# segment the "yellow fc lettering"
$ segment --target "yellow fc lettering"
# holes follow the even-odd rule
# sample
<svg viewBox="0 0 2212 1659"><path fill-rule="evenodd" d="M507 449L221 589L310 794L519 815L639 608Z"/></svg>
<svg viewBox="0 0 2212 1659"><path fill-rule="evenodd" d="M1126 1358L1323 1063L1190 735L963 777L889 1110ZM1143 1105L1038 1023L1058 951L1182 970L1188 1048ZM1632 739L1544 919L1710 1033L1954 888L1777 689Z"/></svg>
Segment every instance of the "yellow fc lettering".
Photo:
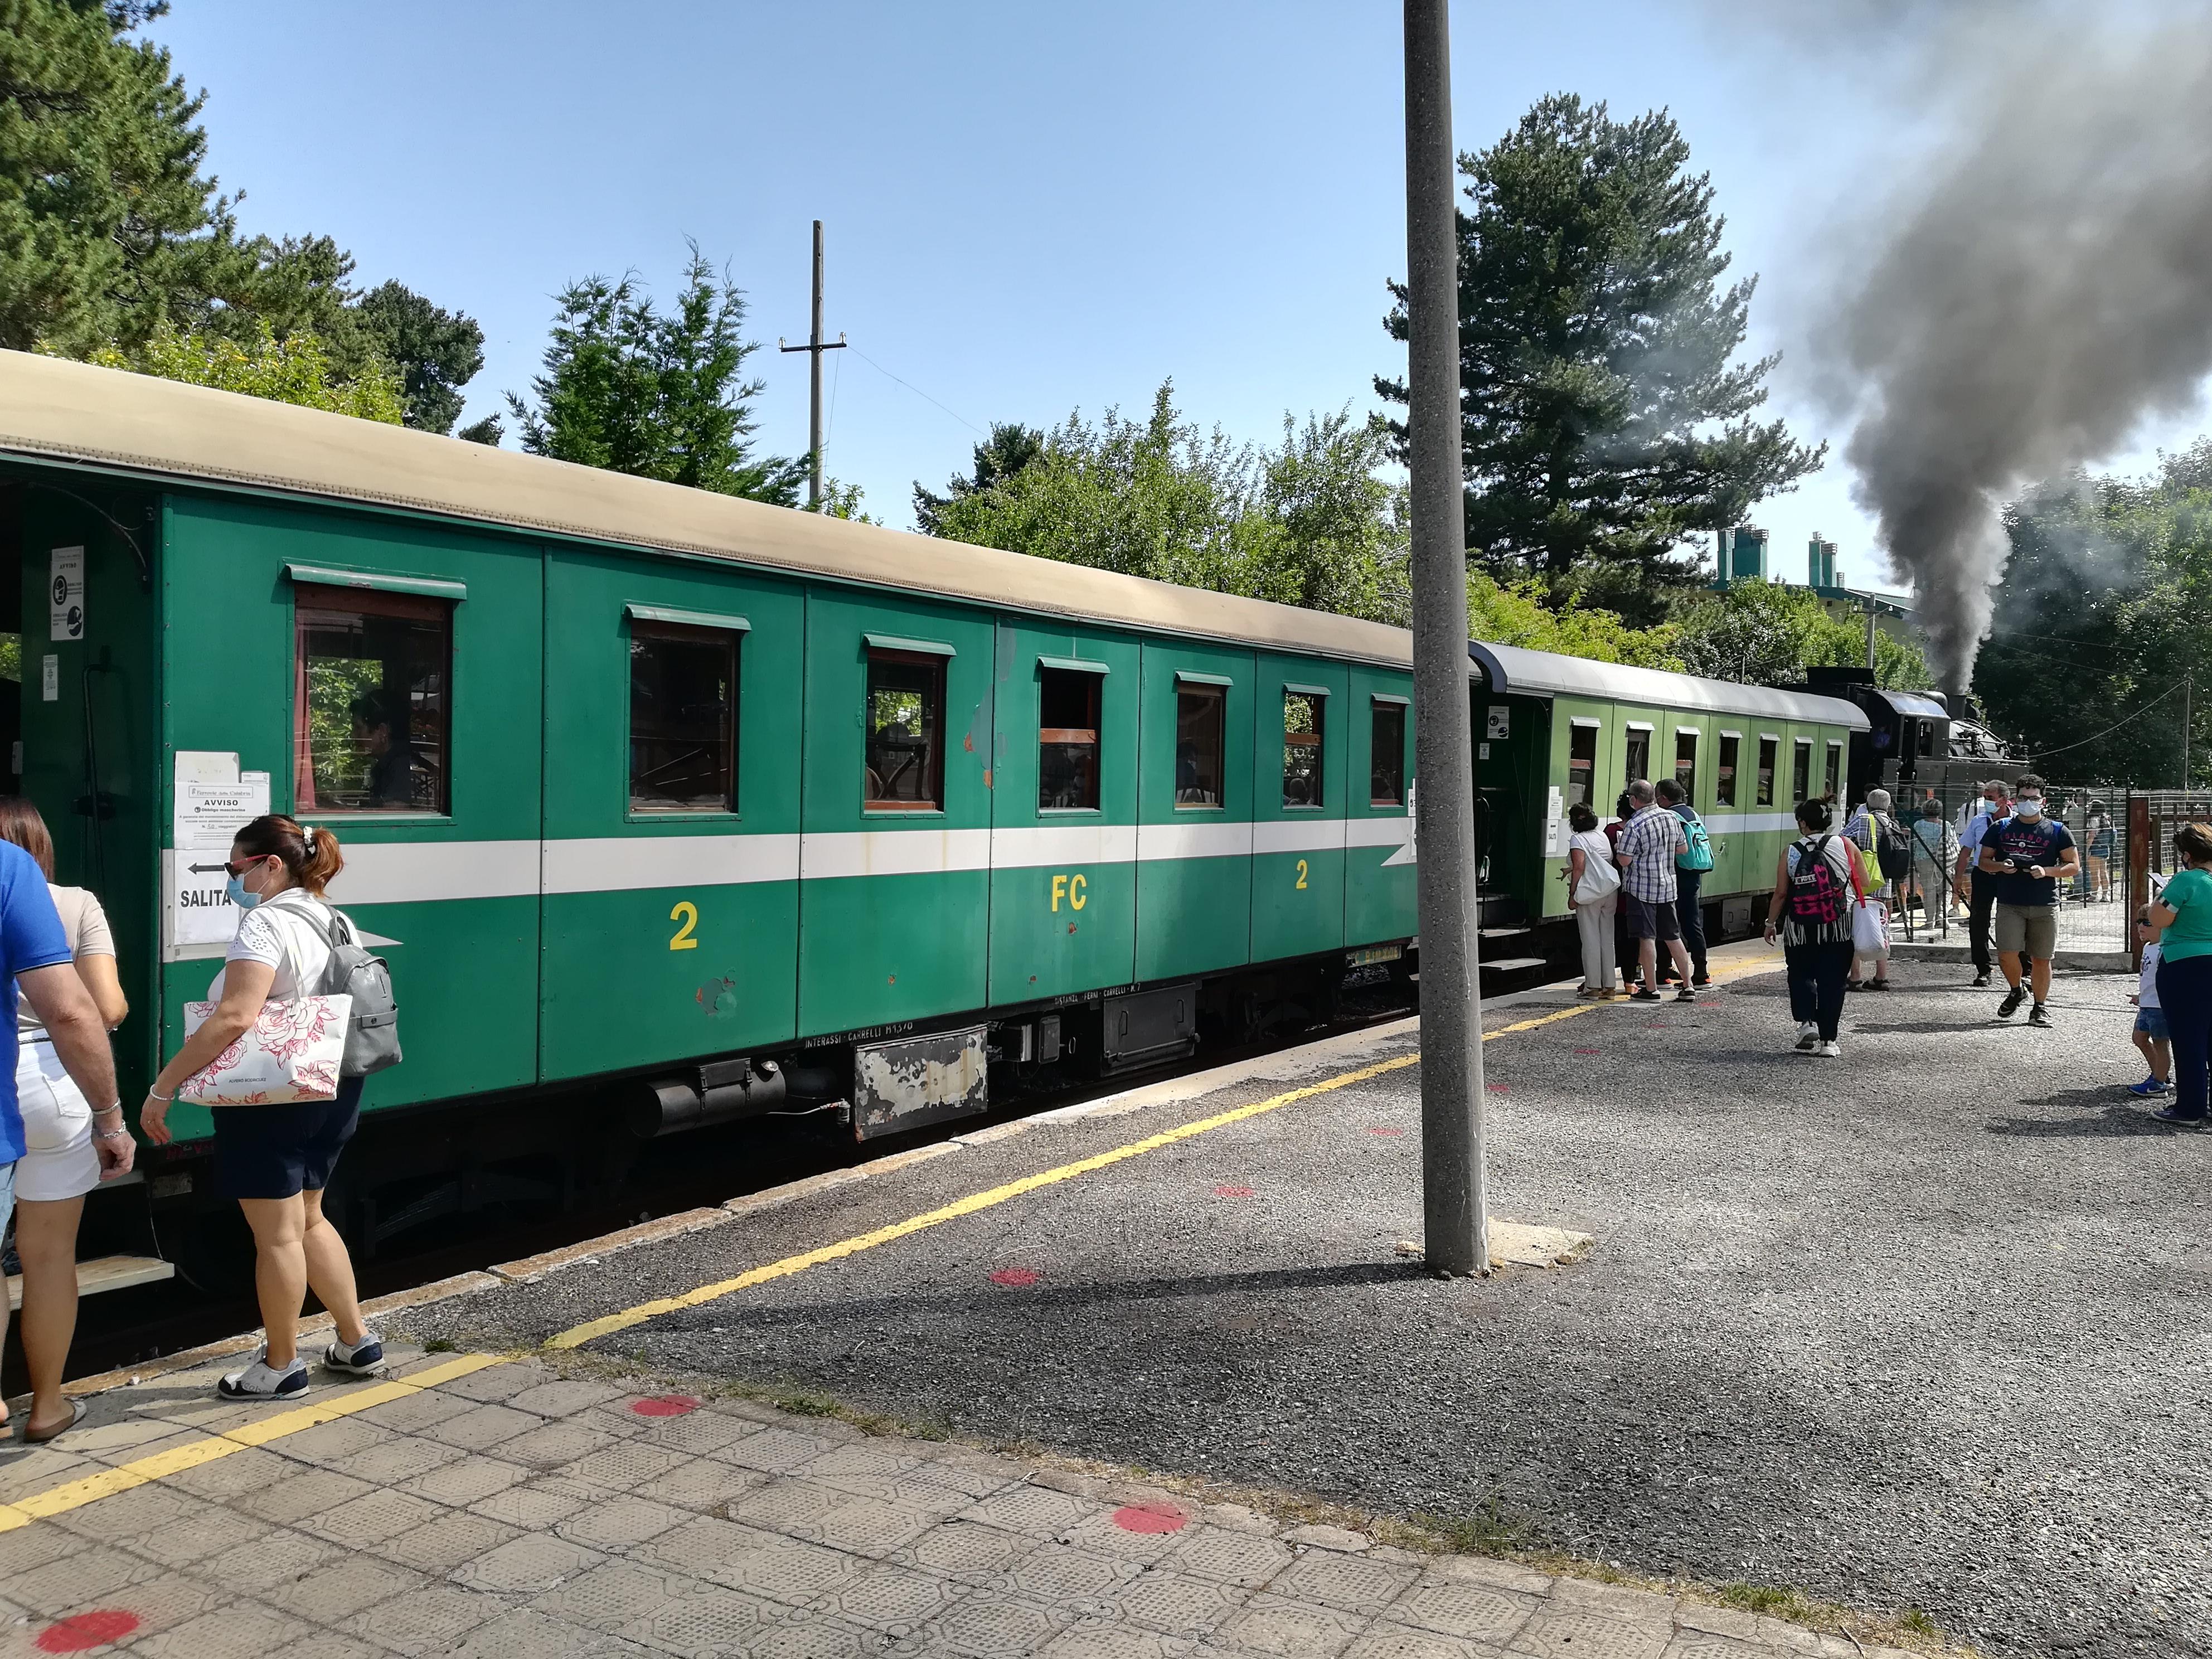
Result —
<svg viewBox="0 0 2212 1659"><path fill-rule="evenodd" d="M1086 902L1085 890L1087 878L1080 872L1069 877L1068 890L1071 908L1079 911Z"/></svg>
<svg viewBox="0 0 2212 1659"><path fill-rule="evenodd" d="M1066 875L1055 873L1052 878L1050 908L1056 913L1066 891L1068 882Z"/></svg>

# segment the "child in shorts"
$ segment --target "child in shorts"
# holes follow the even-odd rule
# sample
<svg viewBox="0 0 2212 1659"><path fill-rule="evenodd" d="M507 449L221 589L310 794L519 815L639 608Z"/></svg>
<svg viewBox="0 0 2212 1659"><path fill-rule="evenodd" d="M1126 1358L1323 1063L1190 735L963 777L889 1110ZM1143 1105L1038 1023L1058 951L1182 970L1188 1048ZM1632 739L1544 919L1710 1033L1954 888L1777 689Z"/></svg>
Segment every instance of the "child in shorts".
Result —
<svg viewBox="0 0 2212 1659"><path fill-rule="evenodd" d="M2148 1066L2148 1074L2143 1081L2130 1086L2129 1092L2138 1097L2162 1097L2170 1093L2171 1054L2167 1022L2157 998L2156 975L2160 956L2160 932L2151 922L2148 905L2136 912L2135 925L2142 951L2142 968L2138 994L2130 999L2137 1008L2131 1039Z"/></svg>

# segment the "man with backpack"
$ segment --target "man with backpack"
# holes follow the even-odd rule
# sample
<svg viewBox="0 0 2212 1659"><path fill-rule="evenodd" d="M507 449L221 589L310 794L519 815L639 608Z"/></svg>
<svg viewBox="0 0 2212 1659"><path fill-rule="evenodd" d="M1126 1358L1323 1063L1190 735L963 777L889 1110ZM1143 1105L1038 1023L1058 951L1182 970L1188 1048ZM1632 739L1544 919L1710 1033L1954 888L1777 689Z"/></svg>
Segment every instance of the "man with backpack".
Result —
<svg viewBox="0 0 2212 1659"><path fill-rule="evenodd" d="M1616 858L1622 869L1630 929L1637 942L1642 983L1631 1000L1648 1001L1662 1000L1656 984L1657 946L1663 940L1683 983L1677 994L1678 1001L1694 1001L1696 994L1688 982L1692 969L1683 943L1676 904L1678 890L1675 859L1688 845L1682 822L1671 810L1656 804L1654 785L1640 779L1631 784L1627 795L1636 811L1620 836Z"/></svg>
<svg viewBox="0 0 2212 1659"><path fill-rule="evenodd" d="M1689 802L1686 790L1676 779L1660 779L1654 787L1656 801L1682 819L1686 846L1674 858L1676 890L1675 908L1682 939L1693 967L1691 985L1700 988L1711 985L1707 963L1707 943L1699 896L1703 875L1713 869L1713 855L1707 828Z"/></svg>

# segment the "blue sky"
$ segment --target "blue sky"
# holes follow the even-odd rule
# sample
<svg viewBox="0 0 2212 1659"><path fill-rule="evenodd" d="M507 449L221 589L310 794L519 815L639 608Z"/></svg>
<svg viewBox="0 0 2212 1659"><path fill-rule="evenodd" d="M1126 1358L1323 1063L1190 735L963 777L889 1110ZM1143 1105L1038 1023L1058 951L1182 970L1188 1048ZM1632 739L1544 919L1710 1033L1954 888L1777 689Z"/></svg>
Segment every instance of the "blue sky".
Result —
<svg viewBox="0 0 2212 1659"><path fill-rule="evenodd" d="M806 334L810 222L828 223L828 327L856 348L830 357L830 471L864 489L866 509L903 527L916 477L939 488L994 419L1050 424L1074 408L1141 410L1169 375L1185 412L1241 440L1273 441L1286 411L1374 406L1370 377L1401 363L1379 324L1404 253L1400 8L1383 0L1093 6L811 0L807 4L352 3L182 0L154 29L207 101L211 161L251 231L328 233L355 252L364 284L393 276L484 325L488 365L471 389L471 416L491 411L536 368L556 289L574 276L634 268L659 292L672 286L689 234L729 269L750 297L763 440L777 453L805 447L805 358L775 355L775 337ZM1770 406L1812 439L1845 435L1814 393L1812 341L1828 289L1856 257L1846 205L1911 167L1921 131L1880 69L1834 48L1732 27L1717 0L1559 0L1534 6L1460 3L1454 18L1455 133L1462 149L1493 142L1544 92L1571 89L1626 114L1669 106L1717 186L1738 270L1761 274L1749 349L1784 353ZM1839 460L1753 516L1772 532L1779 573L1802 581L1810 532L1839 541L1845 580L1886 582ZM2144 433L2136 462L2181 430Z"/></svg>

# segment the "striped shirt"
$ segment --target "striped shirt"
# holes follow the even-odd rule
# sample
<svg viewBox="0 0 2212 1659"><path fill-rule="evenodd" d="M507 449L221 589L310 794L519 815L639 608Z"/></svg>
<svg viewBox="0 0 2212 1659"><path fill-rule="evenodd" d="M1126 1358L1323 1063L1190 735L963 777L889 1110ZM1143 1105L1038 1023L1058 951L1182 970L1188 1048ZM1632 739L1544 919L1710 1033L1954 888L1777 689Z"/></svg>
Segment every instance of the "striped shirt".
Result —
<svg viewBox="0 0 2212 1659"><path fill-rule="evenodd" d="M1673 902L1678 896L1674 856L1687 848L1682 821L1672 809L1655 804L1638 811L1623 829L1617 850L1625 865L1624 884L1628 895L1649 902Z"/></svg>

